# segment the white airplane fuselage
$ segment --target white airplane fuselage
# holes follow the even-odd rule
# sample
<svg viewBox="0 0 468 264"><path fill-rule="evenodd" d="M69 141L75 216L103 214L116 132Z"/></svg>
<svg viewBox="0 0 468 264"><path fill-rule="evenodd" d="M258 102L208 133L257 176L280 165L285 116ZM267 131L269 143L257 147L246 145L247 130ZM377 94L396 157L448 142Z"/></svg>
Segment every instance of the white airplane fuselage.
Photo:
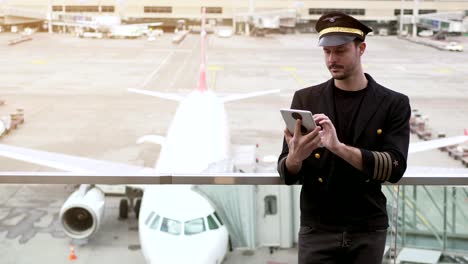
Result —
<svg viewBox="0 0 468 264"><path fill-rule="evenodd" d="M214 208L208 200L193 190L191 186L172 186L147 186L144 192L141 205L139 220L139 231L141 247L144 257L148 263L190 263L194 264L221 263L227 250L228 232L226 228L214 214ZM160 156L155 167L156 173L190 173L213 172L232 172L232 167L229 159L230 141L226 115L223 102L211 91L194 91L183 100L177 110L161 149ZM175 225L172 232L165 229L163 219Z"/></svg>

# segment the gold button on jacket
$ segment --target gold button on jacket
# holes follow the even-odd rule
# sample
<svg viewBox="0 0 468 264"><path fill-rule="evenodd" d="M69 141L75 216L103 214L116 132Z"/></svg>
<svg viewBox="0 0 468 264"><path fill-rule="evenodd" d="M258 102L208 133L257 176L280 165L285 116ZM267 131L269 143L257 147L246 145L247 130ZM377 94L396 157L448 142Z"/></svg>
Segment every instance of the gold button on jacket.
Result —
<svg viewBox="0 0 468 264"><path fill-rule="evenodd" d="M319 153L315 153L315 155L314 155L316 159L320 159L320 157L321 157Z"/></svg>

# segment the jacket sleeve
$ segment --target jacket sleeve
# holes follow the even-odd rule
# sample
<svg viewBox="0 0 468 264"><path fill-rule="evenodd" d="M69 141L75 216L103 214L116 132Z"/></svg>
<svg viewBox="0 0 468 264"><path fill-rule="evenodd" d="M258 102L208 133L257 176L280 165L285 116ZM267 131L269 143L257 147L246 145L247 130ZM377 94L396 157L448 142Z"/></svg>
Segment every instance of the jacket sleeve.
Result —
<svg viewBox="0 0 468 264"><path fill-rule="evenodd" d="M280 176L283 182L288 185L297 184L302 184L305 175L311 173L310 167L318 166L319 162L309 157L309 158L303 161L303 166L300 171L296 174L292 174L288 172L286 165L286 159L288 155L289 151L287 143L285 139L283 139L283 146L282 151L278 159L277 169ZM301 101L303 98L296 92L293 97L292 103L291 105L291 109L306 109ZM305 162L308 164L304 164Z"/></svg>
<svg viewBox="0 0 468 264"><path fill-rule="evenodd" d="M381 182L387 181L393 183L398 182L402 177L407 167L407 161L409 142L410 125L409 122L411 111L408 97L403 95L402 95L395 104L395 107L389 108L389 113L386 126L386 132L384 136L381 151L373 151L360 148L363 161L363 173L370 179Z"/></svg>

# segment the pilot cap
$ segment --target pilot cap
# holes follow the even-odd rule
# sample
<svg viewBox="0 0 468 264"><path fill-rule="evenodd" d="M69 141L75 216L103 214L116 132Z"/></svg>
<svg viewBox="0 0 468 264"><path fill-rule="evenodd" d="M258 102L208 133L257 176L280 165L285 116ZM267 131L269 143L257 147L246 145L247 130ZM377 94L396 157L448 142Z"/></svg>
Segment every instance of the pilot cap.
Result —
<svg viewBox="0 0 468 264"><path fill-rule="evenodd" d="M348 42L352 41L357 38L364 41L367 34L373 30L356 19L350 16L340 12L333 12L322 15L317 22L316 26L316 30L319 34L319 46L336 46L344 44Z"/></svg>

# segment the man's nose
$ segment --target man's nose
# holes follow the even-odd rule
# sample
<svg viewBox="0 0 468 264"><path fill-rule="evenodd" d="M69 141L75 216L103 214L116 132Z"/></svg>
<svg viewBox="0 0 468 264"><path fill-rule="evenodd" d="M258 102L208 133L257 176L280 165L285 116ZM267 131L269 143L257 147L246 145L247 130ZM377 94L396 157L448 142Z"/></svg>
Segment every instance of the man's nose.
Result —
<svg viewBox="0 0 468 264"><path fill-rule="evenodd" d="M328 55L328 61L329 63L333 63L336 62L336 57L334 53L332 52L331 51Z"/></svg>

